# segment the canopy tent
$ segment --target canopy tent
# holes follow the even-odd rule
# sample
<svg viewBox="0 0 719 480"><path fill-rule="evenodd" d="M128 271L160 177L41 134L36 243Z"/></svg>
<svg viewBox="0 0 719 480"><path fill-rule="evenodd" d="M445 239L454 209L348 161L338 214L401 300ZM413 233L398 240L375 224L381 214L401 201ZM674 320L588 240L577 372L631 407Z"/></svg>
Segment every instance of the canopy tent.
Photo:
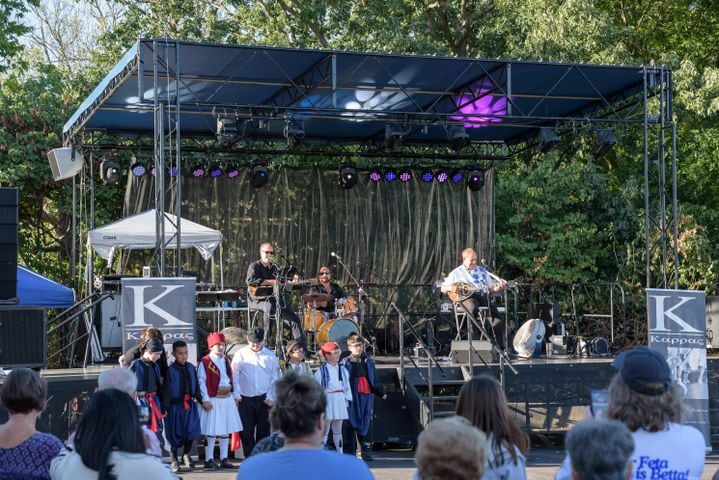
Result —
<svg viewBox="0 0 719 480"><path fill-rule="evenodd" d="M89 246L111 264L116 249L154 249L156 245L156 212L154 208L90 231L88 237ZM200 254L204 260L209 260L221 242L222 236L221 232L183 218L181 222L181 248L195 248ZM169 249L176 248L177 217L165 212L164 232L165 230L164 246Z"/></svg>
<svg viewBox="0 0 719 480"><path fill-rule="evenodd" d="M17 293L19 301L18 305L28 307L61 308L71 307L75 302L75 295L73 290L45 277L34 271L22 266L18 265L17 270L18 286Z"/></svg>

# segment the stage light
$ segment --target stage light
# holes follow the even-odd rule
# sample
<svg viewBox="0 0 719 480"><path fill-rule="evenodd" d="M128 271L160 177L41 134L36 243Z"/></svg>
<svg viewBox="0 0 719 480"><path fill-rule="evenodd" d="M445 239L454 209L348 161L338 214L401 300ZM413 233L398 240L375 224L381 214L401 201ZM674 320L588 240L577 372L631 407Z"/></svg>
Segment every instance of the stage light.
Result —
<svg viewBox="0 0 719 480"><path fill-rule="evenodd" d="M450 141L450 145L453 150L458 153L470 144L470 138L466 131L464 127L460 125L450 125L447 130L448 136Z"/></svg>
<svg viewBox="0 0 719 480"><path fill-rule="evenodd" d="M610 129L601 129L596 131L596 141L594 153L594 157L598 158L606 154L617 142L617 141Z"/></svg>
<svg viewBox="0 0 719 480"><path fill-rule="evenodd" d="M421 180L426 183L431 183L434 179L434 174L431 170L427 169L426 169L422 172L421 176Z"/></svg>
<svg viewBox="0 0 719 480"><path fill-rule="evenodd" d="M412 173L410 169L406 168L403 169L399 171L399 180L402 182L408 182L410 181L412 177Z"/></svg>
<svg viewBox="0 0 719 480"><path fill-rule="evenodd" d="M384 180L387 182L394 182L397 178L397 174L395 170L391 168L387 168L384 173Z"/></svg>
<svg viewBox="0 0 719 480"><path fill-rule="evenodd" d="M377 169L372 169L369 174L369 177L372 182L378 182L382 179L382 175L383 176L381 171Z"/></svg>
<svg viewBox="0 0 719 480"><path fill-rule="evenodd" d="M345 165L341 164L339 170L339 182L340 186L344 189L350 189L355 186L358 180L358 175L355 167L351 165Z"/></svg>
<svg viewBox="0 0 719 480"><path fill-rule="evenodd" d="M473 168L468 172L467 177L467 186L470 190L475 191L481 190L485 182L484 171L478 168Z"/></svg>
<svg viewBox="0 0 719 480"><path fill-rule="evenodd" d="M226 168L225 173L228 178L233 179L239 176L240 174L240 169L239 167L235 165L231 165Z"/></svg>
<svg viewBox="0 0 719 480"><path fill-rule="evenodd" d="M449 175L446 170L442 169L440 169L435 173L435 178L438 183L445 183L449 179Z"/></svg>
<svg viewBox="0 0 719 480"><path fill-rule="evenodd" d="M385 124L385 141L388 147L393 148L399 147L404 143L405 137L409 131L409 128L404 125L394 124Z"/></svg>
<svg viewBox="0 0 719 480"><path fill-rule="evenodd" d="M269 180L269 173L267 167L260 162L256 161L251 164L250 170L250 174L249 179L251 186L255 188L259 188L266 184Z"/></svg>
<svg viewBox="0 0 719 480"><path fill-rule="evenodd" d="M285 125L283 133L287 140L290 147L294 147L301 144L305 136L304 121L298 120L289 120Z"/></svg>
<svg viewBox="0 0 719 480"><path fill-rule="evenodd" d="M552 128L543 127L540 130L538 137L539 142L537 145L537 150L543 153L547 153L553 149L560 140L560 138L555 132Z"/></svg>
<svg viewBox="0 0 719 480"><path fill-rule="evenodd" d="M106 185L111 185L119 183L122 177L121 168L118 162L111 160L103 159L100 164L100 174L101 178Z"/></svg>
<svg viewBox="0 0 719 480"><path fill-rule="evenodd" d="M146 174L147 170L144 164L140 162L134 161L136 162L132 164L130 168L133 175L137 177L140 177Z"/></svg>
<svg viewBox="0 0 719 480"><path fill-rule="evenodd" d="M233 117L217 117L216 132L217 140L224 143L228 143L237 140L238 136L237 120Z"/></svg>
<svg viewBox="0 0 719 480"><path fill-rule="evenodd" d="M224 172L222 168L219 164L215 164L210 167L208 171L208 175L212 178L216 178L222 176Z"/></svg>
<svg viewBox="0 0 719 480"><path fill-rule="evenodd" d="M460 170L453 170L450 176L450 179L452 183L460 183L464 179L464 175L462 171Z"/></svg>
<svg viewBox="0 0 719 480"><path fill-rule="evenodd" d="M174 166L174 165L169 168L168 173L170 177L176 177L178 174L178 170L177 166Z"/></svg>
<svg viewBox="0 0 719 480"><path fill-rule="evenodd" d="M198 164L193 167L192 168L190 172L192 177L199 178L204 177L206 174L206 168L203 166Z"/></svg>

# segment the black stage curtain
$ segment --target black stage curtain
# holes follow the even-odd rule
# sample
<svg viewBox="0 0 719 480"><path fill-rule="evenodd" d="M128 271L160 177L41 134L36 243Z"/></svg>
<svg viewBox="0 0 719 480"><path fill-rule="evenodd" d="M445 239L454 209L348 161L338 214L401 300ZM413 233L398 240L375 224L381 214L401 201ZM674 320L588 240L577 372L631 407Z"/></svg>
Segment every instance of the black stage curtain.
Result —
<svg viewBox="0 0 719 480"><path fill-rule="evenodd" d="M259 244L269 240L288 261L276 256L278 264L292 263L308 278L316 277L319 266L328 263L339 283L349 285L349 276L329 253L336 252L358 280L375 285L375 295L382 300L375 302L373 310L384 311L391 300L407 308L424 308L416 301L429 290L402 289L398 286L418 287L431 284L459 264L461 250L469 246L475 247L480 257L491 261L491 223L493 192L493 170L487 171L484 189L473 193L463 183L453 184L424 183L417 177L406 183L371 182L365 173L360 173L360 180L354 188L346 190L339 187L337 171L281 169L272 173L268 184L258 189L250 187L245 169L238 178L183 178L182 189L183 217L222 232L226 286L243 285L248 265L259 257ZM153 182L147 177L129 180L125 207L127 216L154 207ZM200 280L209 281L209 268L196 253L188 251L182 254L184 269L200 272ZM175 213L173 196L169 193L167 211Z"/></svg>

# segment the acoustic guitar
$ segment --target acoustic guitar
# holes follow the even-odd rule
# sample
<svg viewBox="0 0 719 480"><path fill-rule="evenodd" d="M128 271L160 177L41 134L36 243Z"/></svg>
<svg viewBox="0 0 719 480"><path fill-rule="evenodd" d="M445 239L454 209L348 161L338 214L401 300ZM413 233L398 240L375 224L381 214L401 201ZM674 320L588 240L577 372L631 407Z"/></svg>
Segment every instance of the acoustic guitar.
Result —
<svg viewBox="0 0 719 480"><path fill-rule="evenodd" d="M248 285L248 293L251 299L258 301L262 301L266 300L274 294L274 286L270 285ZM305 286L312 286L318 283L316 279L311 279L307 280L301 280L296 283L291 283L290 281L284 282L285 288L289 287L293 290L295 290Z"/></svg>

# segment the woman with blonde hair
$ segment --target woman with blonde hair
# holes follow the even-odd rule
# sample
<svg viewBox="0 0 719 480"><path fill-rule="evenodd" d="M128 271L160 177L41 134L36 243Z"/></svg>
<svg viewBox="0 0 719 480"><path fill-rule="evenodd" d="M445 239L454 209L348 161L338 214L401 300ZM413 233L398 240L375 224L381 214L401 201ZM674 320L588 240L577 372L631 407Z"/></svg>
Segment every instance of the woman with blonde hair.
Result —
<svg viewBox="0 0 719 480"><path fill-rule="evenodd" d="M493 377L486 375L481 375L473 378L464 384L460 392L455 411L457 415L464 417L487 435L487 459L482 480L502 479L507 480L526 480L526 474L525 459L529 449L529 438L511 418L505 395L499 382Z"/></svg>

